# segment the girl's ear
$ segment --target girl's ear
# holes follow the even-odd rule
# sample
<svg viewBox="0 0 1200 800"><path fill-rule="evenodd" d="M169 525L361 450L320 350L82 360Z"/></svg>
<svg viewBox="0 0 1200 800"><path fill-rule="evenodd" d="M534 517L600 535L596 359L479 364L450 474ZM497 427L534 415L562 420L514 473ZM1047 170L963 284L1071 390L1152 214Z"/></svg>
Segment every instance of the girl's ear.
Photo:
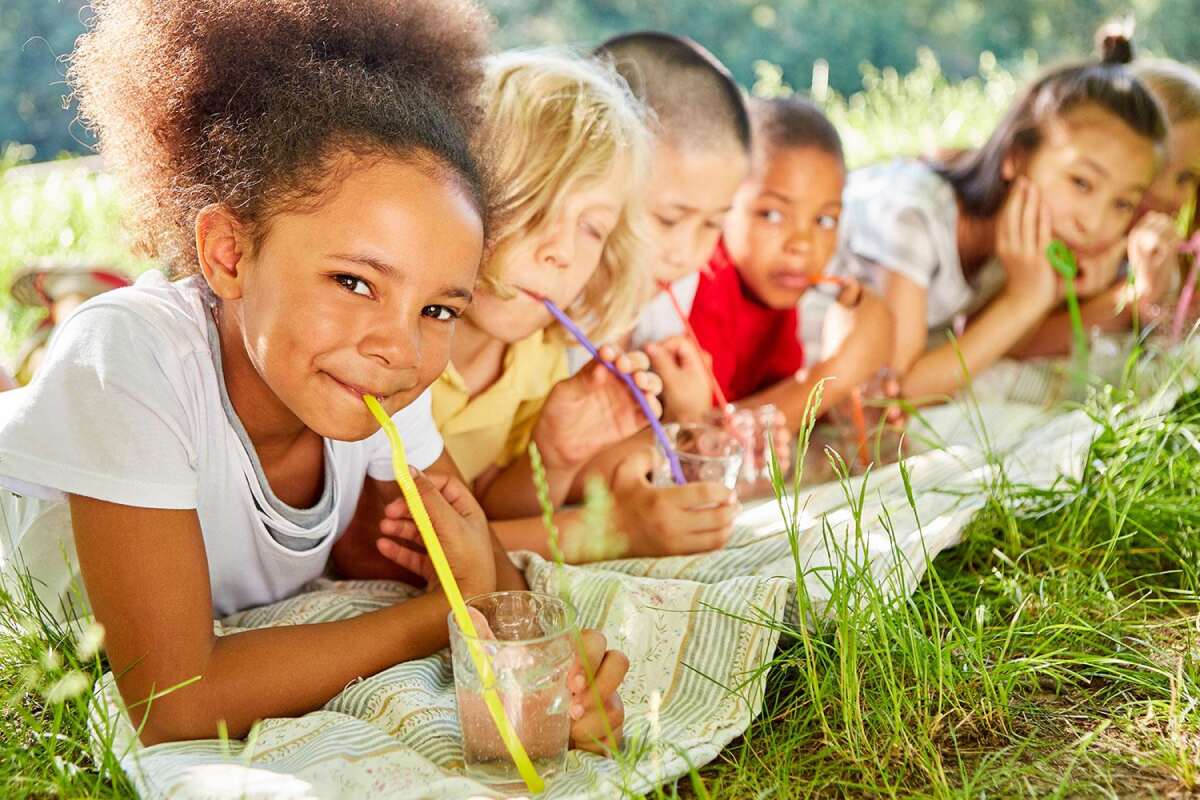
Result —
<svg viewBox="0 0 1200 800"><path fill-rule="evenodd" d="M243 225L232 213L228 207L221 204L209 204L198 213L195 226L197 254L200 268L207 282L215 295L224 301L241 298L244 275L243 257L248 250L248 239Z"/></svg>
<svg viewBox="0 0 1200 800"><path fill-rule="evenodd" d="M1001 176L1003 180L1010 183L1016 179L1016 177L1022 173L1027 163L1027 154L1022 150L1014 148L1004 157L1001 167Z"/></svg>

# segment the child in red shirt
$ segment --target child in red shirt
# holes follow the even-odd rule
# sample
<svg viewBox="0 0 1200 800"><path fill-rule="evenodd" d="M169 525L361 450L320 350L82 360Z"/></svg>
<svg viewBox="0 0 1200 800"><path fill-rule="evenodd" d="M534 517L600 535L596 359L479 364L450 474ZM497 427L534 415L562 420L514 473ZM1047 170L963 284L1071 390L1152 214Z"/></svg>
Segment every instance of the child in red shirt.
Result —
<svg viewBox="0 0 1200 800"><path fill-rule="evenodd" d="M827 410L879 371L891 354L887 334L890 319L882 302L853 283L839 287L837 304L827 314L823 331L823 349L829 356L808 367L800 339L797 305L804 293L820 283L836 255L845 169L840 139L834 127L812 103L792 97L755 102L752 108L754 150L751 173L738 189L724 227L724 234L700 279L689 307L689 320L702 347L711 358L714 375L729 400L746 407L771 403L783 411L793 432L802 424L811 393L819 381L827 379L819 412ZM666 381L666 404L677 409L691 401L697 413L704 413L695 400L708 396L702 387L708 376L697 376L695 381Z"/></svg>

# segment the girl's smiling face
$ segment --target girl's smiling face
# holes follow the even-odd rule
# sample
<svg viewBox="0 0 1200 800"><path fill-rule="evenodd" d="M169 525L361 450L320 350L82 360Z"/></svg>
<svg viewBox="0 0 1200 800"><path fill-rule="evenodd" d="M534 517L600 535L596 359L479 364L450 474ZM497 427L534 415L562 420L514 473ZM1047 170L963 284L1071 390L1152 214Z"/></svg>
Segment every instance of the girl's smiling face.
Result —
<svg viewBox="0 0 1200 800"><path fill-rule="evenodd" d="M845 171L840 158L816 147L788 148L770 150L738 191L725 228L725 244L742 277L760 301L771 308L786 309L794 306L809 287L811 279L822 274L837 248L839 218L841 213Z"/></svg>
<svg viewBox="0 0 1200 800"><path fill-rule="evenodd" d="M1167 162L1145 196L1143 204L1146 209L1174 215L1179 213L1189 200L1195 198L1200 187L1200 117L1184 122L1171 124L1169 133Z"/></svg>
<svg viewBox="0 0 1200 800"><path fill-rule="evenodd" d="M1009 159L1005 166L1005 177L1010 180L1022 172L1038 187L1049 211L1054 236L1062 240L1081 258L1096 256L1112 247L1129 231L1145 192L1154 180L1159 167L1159 153L1153 142L1135 132L1113 114L1095 105L1085 104L1043 124L1041 141L1028 159Z"/></svg>
<svg viewBox="0 0 1200 800"><path fill-rule="evenodd" d="M392 414L414 401L446 367L454 324L470 302L483 247L483 226L478 211L446 170L430 162L380 157L366 160L346 155L336 160L331 187L309 208L272 215L256 249L230 216L205 209L196 226L204 275L221 301L222 345L231 396L254 404L237 412L285 420L289 413L311 430L330 439L359 440L378 429L360 396L372 392ZM225 334L231 325L245 351L243 359Z"/></svg>
<svg viewBox="0 0 1200 800"><path fill-rule="evenodd" d="M542 224L530 233L515 235L497 245L487 270L500 285L513 289L515 296L503 297L486 289L480 289L468 313L470 323L491 337L510 344L517 342L550 325L553 319L548 311L532 294L551 299L561 308L568 309L584 290L600 263L608 239L623 212L630 183L627 165L620 165L602 179L565 193Z"/></svg>

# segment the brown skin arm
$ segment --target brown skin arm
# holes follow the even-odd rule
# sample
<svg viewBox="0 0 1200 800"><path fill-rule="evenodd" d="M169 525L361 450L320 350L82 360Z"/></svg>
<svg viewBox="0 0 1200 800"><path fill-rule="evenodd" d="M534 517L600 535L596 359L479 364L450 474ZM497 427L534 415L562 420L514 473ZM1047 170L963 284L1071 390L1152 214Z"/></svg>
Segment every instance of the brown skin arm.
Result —
<svg viewBox="0 0 1200 800"><path fill-rule="evenodd" d="M902 375L902 394L911 402L917 404L942 401L963 387L965 381L962 365L964 361L970 375L975 375L995 363L1037 326L1045 316L1045 310L1006 289L971 320L956 343L949 341L926 351L927 335L925 308L925 290L903 276L889 271L885 296L895 320L895 347L892 366Z"/></svg>
<svg viewBox="0 0 1200 800"><path fill-rule="evenodd" d="M195 511L135 508L77 496L69 497L80 566L95 615L107 630L106 649L117 683L135 724L144 724L140 740L145 744L218 736L221 720L232 737L244 737L254 722L262 718L298 715L320 707L352 680L376 673L397 663L429 655L446 646L448 604L439 591L344 621L254 630L217 638L213 632L213 612L206 555L199 522ZM148 696L199 677L196 681L147 703Z"/></svg>
<svg viewBox="0 0 1200 800"><path fill-rule="evenodd" d="M1103 292L1080 303L1080 311L1085 331L1096 329L1106 332L1129 330L1132 326L1132 303L1125 302L1129 287L1123 282L1119 282ZM1008 355L1018 358L1031 358L1061 356L1071 352L1074 334L1069 311L1064 308L1049 315L1040 326L1023 339Z"/></svg>

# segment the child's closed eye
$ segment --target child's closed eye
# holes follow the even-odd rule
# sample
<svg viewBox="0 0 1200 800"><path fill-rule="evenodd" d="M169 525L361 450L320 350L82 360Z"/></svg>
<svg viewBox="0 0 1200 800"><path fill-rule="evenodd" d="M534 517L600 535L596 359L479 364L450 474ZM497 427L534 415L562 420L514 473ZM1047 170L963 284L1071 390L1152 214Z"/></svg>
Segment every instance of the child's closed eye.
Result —
<svg viewBox="0 0 1200 800"><path fill-rule="evenodd" d="M333 280L344 289L360 296L373 297L373 292L371 285L366 281L354 275L345 273L340 273L332 276Z"/></svg>
<svg viewBox="0 0 1200 800"><path fill-rule="evenodd" d="M1073 186L1082 193L1087 193L1091 191L1093 187L1091 182L1085 178L1078 176L1071 176L1071 181Z"/></svg>

